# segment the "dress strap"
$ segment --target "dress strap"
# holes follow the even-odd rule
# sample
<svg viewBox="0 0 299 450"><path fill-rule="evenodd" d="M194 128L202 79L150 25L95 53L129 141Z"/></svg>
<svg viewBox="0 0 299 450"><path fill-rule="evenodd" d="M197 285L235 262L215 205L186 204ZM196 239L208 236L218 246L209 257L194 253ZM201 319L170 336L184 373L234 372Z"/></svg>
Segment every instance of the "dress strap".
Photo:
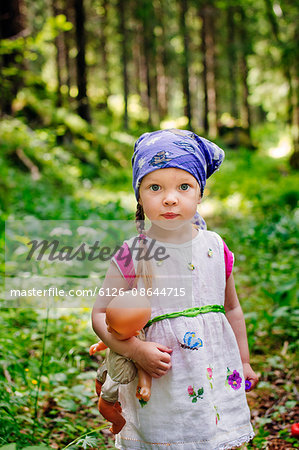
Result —
<svg viewBox="0 0 299 450"><path fill-rule="evenodd" d="M225 310L224 306L220 305L205 305L205 306L186 309L182 311L178 312L168 313L161 315L157 316L150 320L149 321L145 326L145 328L150 326L154 323L165 319L169 319L176 318L182 316L190 317L194 317L200 314L203 314L213 312L219 312L225 314Z"/></svg>

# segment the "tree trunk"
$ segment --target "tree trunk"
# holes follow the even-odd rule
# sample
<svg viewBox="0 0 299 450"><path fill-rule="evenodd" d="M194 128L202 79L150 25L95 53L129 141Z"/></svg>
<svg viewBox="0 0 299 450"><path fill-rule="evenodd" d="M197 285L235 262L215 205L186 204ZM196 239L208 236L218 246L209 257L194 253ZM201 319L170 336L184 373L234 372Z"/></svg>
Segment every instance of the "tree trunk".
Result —
<svg viewBox="0 0 299 450"><path fill-rule="evenodd" d="M159 115L160 119L164 119L167 115L168 111L168 88L169 82L167 74L167 43L164 14L163 5L159 3L157 6L156 17L158 18L161 29L161 33L160 38L157 45L157 87L158 105Z"/></svg>
<svg viewBox="0 0 299 450"><path fill-rule="evenodd" d="M63 43L63 38L61 33L59 33L55 38L54 43L55 41L56 53L56 66L57 88L57 98L56 103L58 107L62 105L62 97L61 93L62 79L62 68L64 64L63 57L64 52ZM54 18L58 15L62 13L62 11L58 9L57 0L52 0L52 9Z"/></svg>
<svg viewBox="0 0 299 450"><path fill-rule="evenodd" d="M84 119L90 123L90 119L89 104L87 94L87 74L85 54L85 13L84 9L83 0L74 0L76 31L77 56L76 58L77 80L78 93L77 97L78 107L78 114Z"/></svg>
<svg viewBox="0 0 299 450"><path fill-rule="evenodd" d="M229 4L227 10L227 34L228 64L229 78L230 100L230 113L233 120L233 142L230 144L236 149L239 145L239 133L238 120L239 116L238 111L238 92L237 85L238 81L237 76L238 70L237 57L235 23L235 7Z"/></svg>
<svg viewBox="0 0 299 450"><path fill-rule="evenodd" d="M72 72L71 68L71 64L69 55L70 47L70 38L71 32L69 31L64 31L63 34L64 45L65 57L65 70L66 74L65 77L65 81L67 88L67 93L68 99L70 98L71 80L71 72ZM65 16L67 21L71 22L70 15L70 8L71 10L70 0L65 0L64 8L63 12Z"/></svg>
<svg viewBox="0 0 299 450"><path fill-rule="evenodd" d="M142 16L143 20L144 40L144 51L147 80L148 105L150 114L149 115L149 125L158 126L159 121L158 116L157 70L156 63L156 46L154 30L155 22L155 12L153 8L153 4L150 2L144 2L145 12Z"/></svg>
<svg viewBox="0 0 299 450"><path fill-rule="evenodd" d="M16 95L22 84L22 63L18 62L23 58L20 50L15 50L10 53L1 55L0 60L0 69L11 67L15 67L17 70L15 74L6 77L5 84L9 86L5 90L4 79L1 83L2 85L0 88L0 100L1 112L5 114L12 114L12 102ZM0 2L0 39L9 39L13 40L26 34L25 25L25 18L23 13L24 9L22 0L11 0Z"/></svg>
<svg viewBox="0 0 299 450"><path fill-rule="evenodd" d="M235 37L235 21L234 17L235 9L234 7L229 5L227 11L227 34L228 38L227 42L229 70L230 99L230 113L235 122L238 117L238 104L237 97L238 99L237 90L237 76L236 78L237 70L237 57Z"/></svg>
<svg viewBox="0 0 299 450"><path fill-rule="evenodd" d="M248 67L247 60L249 52L251 49L251 45L250 38L248 35L246 26L247 26L245 11L243 7L239 6L238 10L240 14L240 22L238 32L241 44L241 50L240 67L242 87L242 107L241 114L242 124L246 131L248 136L248 147L253 149L251 133L251 113L250 106L248 100L249 96L248 75Z"/></svg>
<svg viewBox="0 0 299 450"><path fill-rule="evenodd" d="M152 104L151 93L152 95L151 88L150 74L149 57L150 57L149 53L149 49L147 39L144 35L143 45L144 43L144 63L146 79L147 100L148 114L148 126L152 126Z"/></svg>
<svg viewBox="0 0 299 450"><path fill-rule="evenodd" d="M184 106L184 113L186 117L187 115L188 121L188 128L192 130L192 122L191 99L189 79L189 62L190 58L189 53L189 38L185 20L187 12L188 7L187 0L180 0L180 33L183 40L184 51L182 63L182 80L183 84Z"/></svg>
<svg viewBox="0 0 299 450"><path fill-rule="evenodd" d="M132 88L132 92L137 95L141 98L142 94L141 83L141 65L140 44L140 39L138 25L135 21L134 25L134 29L133 31L135 36L132 45L132 55L133 59L134 75L134 83Z"/></svg>
<svg viewBox="0 0 299 450"><path fill-rule="evenodd" d="M121 39L121 59L123 79L123 86L124 108L124 128L128 130L128 67L127 69L128 61L128 54L127 47L128 37L126 28L125 13L125 0L118 0L119 23L119 27Z"/></svg>
<svg viewBox="0 0 299 450"><path fill-rule="evenodd" d="M106 36L107 30L107 26L108 4L108 0L103 0L103 12L104 12L100 30L100 41L102 60L102 65L104 73L104 86L105 94L104 103L107 105L109 94L110 96L110 90L109 67L108 63L107 40L107 34Z"/></svg>
<svg viewBox="0 0 299 450"><path fill-rule="evenodd" d="M204 97L204 127L205 133L214 138L218 135L217 116L217 104L216 87L215 64L215 54L214 31L214 25L215 9L208 3L203 5L200 11L200 16L202 19L202 30L201 37L203 61L203 75Z"/></svg>
<svg viewBox="0 0 299 450"><path fill-rule="evenodd" d="M148 112L148 125L151 127L153 123L152 92L151 73L150 69L151 59L150 43L148 37L148 26L146 18L143 15L142 26L142 33L141 31L142 38L142 42L143 52L141 52L143 59L142 57L143 74L145 82L146 90L146 100Z"/></svg>

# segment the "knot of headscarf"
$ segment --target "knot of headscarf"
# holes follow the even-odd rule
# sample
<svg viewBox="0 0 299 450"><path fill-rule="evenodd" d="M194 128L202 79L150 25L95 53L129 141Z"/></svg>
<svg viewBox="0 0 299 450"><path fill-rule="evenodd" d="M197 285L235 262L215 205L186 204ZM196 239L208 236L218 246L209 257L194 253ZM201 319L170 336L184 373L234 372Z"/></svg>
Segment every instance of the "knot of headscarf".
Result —
<svg viewBox="0 0 299 450"><path fill-rule="evenodd" d="M133 174L133 186L137 202L139 197L139 190L140 184L144 176L158 169L167 168L176 168L184 170L193 175L200 185L201 195L203 194L207 179L219 168L224 159L224 151L215 144L204 138L199 136L189 130L169 129L142 134L135 144L132 160Z"/></svg>

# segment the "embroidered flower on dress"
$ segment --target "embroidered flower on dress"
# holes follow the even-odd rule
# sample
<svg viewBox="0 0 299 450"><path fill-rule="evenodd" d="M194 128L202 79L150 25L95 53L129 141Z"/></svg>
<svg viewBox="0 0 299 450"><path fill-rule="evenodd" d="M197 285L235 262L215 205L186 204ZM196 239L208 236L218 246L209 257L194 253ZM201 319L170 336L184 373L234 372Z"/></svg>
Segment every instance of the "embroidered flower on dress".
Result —
<svg viewBox="0 0 299 450"><path fill-rule="evenodd" d="M220 418L217 407L214 405L214 407L216 414L216 426L220 420Z"/></svg>
<svg viewBox="0 0 299 450"><path fill-rule="evenodd" d="M207 369L207 373L206 374L207 378L209 381L209 383L212 390L213 388L213 382L212 384L213 378L213 371L212 367L208 367Z"/></svg>
<svg viewBox="0 0 299 450"><path fill-rule="evenodd" d="M188 394L191 396L195 395L194 390L192 386L188 386Z"/></svg>
<svg viewBox="0 0 299 450"><path fill-rule="evenodd" d="M234 370L233 373L229 372L232 373L228 375L227 380L228 384L235 390L237 390L240 388L242 383L242 379L238 371Z"/></svg>
<svg viewBox="0 0 299 450"><path fill-rule="evenodd" d="M196 394L196 392L192 386L191 385L187 387L188 393L188 394L192 399L192 403L196 403L198 399L202 399L203 397L204 389L203 387L198 389L197 392Z"/></svg>

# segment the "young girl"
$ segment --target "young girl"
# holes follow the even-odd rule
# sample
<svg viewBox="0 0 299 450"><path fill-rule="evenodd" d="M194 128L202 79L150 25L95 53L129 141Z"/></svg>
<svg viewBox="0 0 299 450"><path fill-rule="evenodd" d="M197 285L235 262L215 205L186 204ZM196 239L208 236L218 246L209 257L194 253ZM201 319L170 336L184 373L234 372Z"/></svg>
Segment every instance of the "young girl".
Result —
<svg viewBox="0 0 299 450"><path fill-rule="evenodd" d="M202 198L207 178L221 165L225 153L213 143L189 131L171 129L143 134L136 143L132 160L133 170L133 185L137 201L136 223L139 234L139 246L145 255L147 249L152 249L151 255L163 254L163 258L140 259L140 254L135 251L136 237L124 242L121 255L117 253L112 260L103 285L104 290L113 287L119 290L137 289L139 293L151 293L152 318L146 329L146 342L133 337L125 341L118 341L107 330L102 297L97 299L92 314L93 328L106 345L116 352L136 361L153 378L151 398L143 408L136 397L136 382L121 386L119 396L126 424L116 438L116 447L120 449L200 449L205 450L233 448L251 440L254 435L250 421L250 413L246 402L245 387L253 388L257 382L257 377L249 363L249 355L244 317L237 296L232 272L233 256L217 233L199 229L193 225L197 207ZM130 254L131 264L124 264L123 252ZM145 216L150 220L149 230L143 230Z"/></svg>

